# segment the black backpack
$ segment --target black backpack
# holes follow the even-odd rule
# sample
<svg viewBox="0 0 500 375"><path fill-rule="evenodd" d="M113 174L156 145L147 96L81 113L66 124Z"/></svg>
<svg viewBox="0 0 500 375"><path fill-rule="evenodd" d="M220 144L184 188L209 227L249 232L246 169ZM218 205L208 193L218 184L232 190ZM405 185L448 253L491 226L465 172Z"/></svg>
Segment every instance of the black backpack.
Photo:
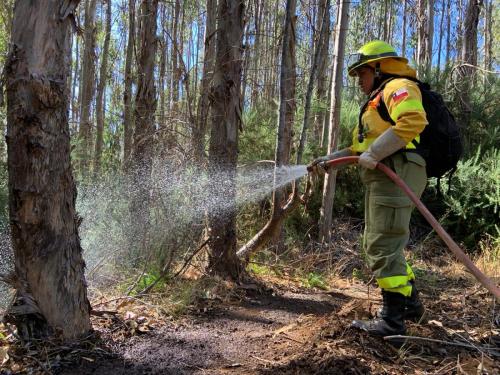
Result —
<svg viewBox="0 0 500 375"><path fill-rule="evenodd" d="M459 129L454 117L447 107L442 97L439 93L432 91L428 83L424 83L412 77L394 77L383 84L377 91L382 91L386 84L393 79L398 78L404 78L416 82L421 92L423 106L426 113L428 124L420 135L420 142L414 142L417 151L426 161L426 169L428 177L437 177L439 182L439 178L449 172L450 179L456 169L458 161L462 155L463 151L463 147ZM384 104L383 97L377 109L382 119L395 125L389 114L385 102Z"/></svg>

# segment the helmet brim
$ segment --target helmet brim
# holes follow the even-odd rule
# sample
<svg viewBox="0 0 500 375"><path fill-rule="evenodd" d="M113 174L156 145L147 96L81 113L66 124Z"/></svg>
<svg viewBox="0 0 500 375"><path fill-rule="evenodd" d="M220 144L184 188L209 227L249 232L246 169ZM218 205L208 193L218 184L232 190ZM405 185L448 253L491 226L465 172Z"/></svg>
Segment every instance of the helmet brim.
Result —
<svg viewBox="0 0 500 375"><path fill-rule="evenodd" d="M361 67L366 65L370 63L380 61L386 59L392 59L403 62L407 65L408 61L409 60L403 57L395 56L386 56L384 57L379 57L362 61L361 61L354 63L348 67L348 72L349 76L353 77L356 75L355 71Z"/></svg>

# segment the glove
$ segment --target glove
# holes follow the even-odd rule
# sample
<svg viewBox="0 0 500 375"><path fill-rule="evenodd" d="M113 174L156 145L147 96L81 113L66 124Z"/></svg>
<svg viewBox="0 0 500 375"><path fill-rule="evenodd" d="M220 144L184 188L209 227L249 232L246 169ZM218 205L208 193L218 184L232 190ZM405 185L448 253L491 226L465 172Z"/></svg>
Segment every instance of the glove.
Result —
<svg viewBox="0 0 500 375"><path fill-rule="evenodd" d="M360 155L358 163L362 166L368 169L375 169L378 162L400 150L406 146L407 142L397 135L395 134L393 129L389 128L376 139L370 146L367 151L364 152Z"/></svg>
<svg viewBox="0 0 500 375"><path fill-rule="evenodd" d="M353 153L350 148L345 148L328 155L315 159L307 166L307 170L312 173L330 172L338 168L340 166L327 166L325 162L332 160L342 157L353 156Z"/></svg>

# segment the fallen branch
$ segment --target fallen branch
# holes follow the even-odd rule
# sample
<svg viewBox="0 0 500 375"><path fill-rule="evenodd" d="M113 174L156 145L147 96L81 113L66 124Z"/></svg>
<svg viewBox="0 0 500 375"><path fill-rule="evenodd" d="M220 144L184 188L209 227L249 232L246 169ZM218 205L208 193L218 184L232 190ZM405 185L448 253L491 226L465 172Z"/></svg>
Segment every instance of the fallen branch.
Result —
<svg viewBox="0 0 500 375"><path fill-rule="evenodd" d="M288 200L284 207L274 207L271 217L262 229L249 241L239 249L236 253L238 257L243 258L259 250L264 246L272 239L277 237L281 228L282 223L288 214L294 210L299 205L300 201L296 193L293 193ZM276 202L272 203L276 205Z"/></svg>
<svg viewBox="0 0 500 375"><path fill-rule="evenodd" d="M281 332L281 335L287 339L294 342L304 345L305 343L304 341L298 340L292 337L288 334L285 332Z"/></svg>

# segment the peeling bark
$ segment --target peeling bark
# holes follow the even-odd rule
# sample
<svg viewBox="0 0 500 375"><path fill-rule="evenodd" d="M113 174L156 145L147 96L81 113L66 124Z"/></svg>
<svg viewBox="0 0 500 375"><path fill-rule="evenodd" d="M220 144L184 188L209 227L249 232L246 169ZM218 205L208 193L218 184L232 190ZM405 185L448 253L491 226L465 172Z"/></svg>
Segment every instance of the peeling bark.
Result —
<svg viewBox="0 0 500 375"><path fill-rule="evenodd" d="M40 0L35 2L27 1L17 1L14 13L11 52L6 66L8 118L7 134L9 183L9 207L17 284L19 291L17 305L36 306L43 323L31 325L32 330L20 330L29 338L42 336L51 333L61 333L64 338L73 338L84 334L90 330L89 310L84 273L84 264L78 231L79 219L75 210L76 190L70 163L70 139L68 123L69 101L70 95L67 83L69 73L71 17L78 2ZM28 309L28 315L13 317L22 327L37 319ZM31 303L24 303L19 299L24 296L30 299Z"/></svg>

